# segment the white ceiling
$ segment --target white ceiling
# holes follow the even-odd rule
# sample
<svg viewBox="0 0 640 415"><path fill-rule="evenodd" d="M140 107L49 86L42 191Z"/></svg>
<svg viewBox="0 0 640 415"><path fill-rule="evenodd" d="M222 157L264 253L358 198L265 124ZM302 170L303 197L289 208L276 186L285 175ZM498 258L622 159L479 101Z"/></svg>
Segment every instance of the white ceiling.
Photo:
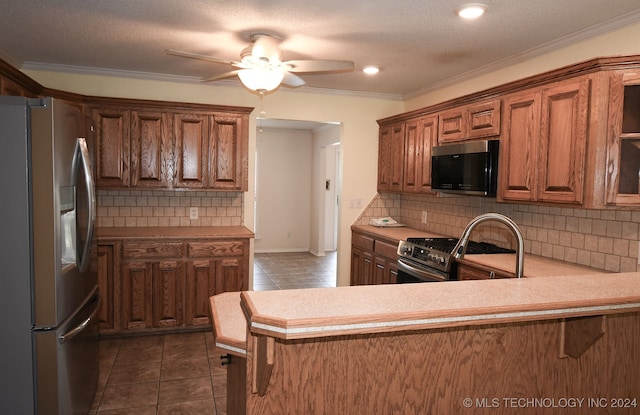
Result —
<svg viewBox="0 0 640 415"><path fill-rule="evenodd" d="M503 65L607 31L640 21L640 3L636 0L481 0L490 7L484 17L476 21L463 21L454 13L463 0L351 0L247 0L243 1L203 0L2 0L0 12L0 56L20 68L108 73L152 77L177 76L192 80L223 73L231 69L225 65L182 58L165 54L167 48L184 50L237 61L251 34L259 31L282 36L283 60L300 59L325 59L354 60L356 67L355 72L326 75L303 74L308 87L388 95L401 98L422 92L474 73ZM383 71L376 77L365 76L359 69L368 64L380 65Z"/></svg>

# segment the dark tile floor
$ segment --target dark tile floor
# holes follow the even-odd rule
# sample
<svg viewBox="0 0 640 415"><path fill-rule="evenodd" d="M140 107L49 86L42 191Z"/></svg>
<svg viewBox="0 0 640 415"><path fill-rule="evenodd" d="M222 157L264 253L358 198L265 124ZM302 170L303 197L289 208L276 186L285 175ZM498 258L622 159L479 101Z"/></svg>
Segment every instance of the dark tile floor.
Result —
<svg viewBox="0 0 640 415"><path fill-rule="evenodd" d="M213 346L213 335L211 331L187 333L154 335L123 338L106 338L100 340L100 379L91 415L164 415L169 414L192 415L226 415L226 369L220 363L220 355ZM266 290L323 287L336 287L336 252L318 258L310 253L289 253L255 254L254 265L254 290Z"/></svg>
<svg viewBox="0 0 640 415"><path fill-rule="evenodd" d="M253 286L255 291L281 289L309 288L336 287L337 252L333 251L321 258L307 252L301 253L266 253L254 255L254 276Z"/></svg>

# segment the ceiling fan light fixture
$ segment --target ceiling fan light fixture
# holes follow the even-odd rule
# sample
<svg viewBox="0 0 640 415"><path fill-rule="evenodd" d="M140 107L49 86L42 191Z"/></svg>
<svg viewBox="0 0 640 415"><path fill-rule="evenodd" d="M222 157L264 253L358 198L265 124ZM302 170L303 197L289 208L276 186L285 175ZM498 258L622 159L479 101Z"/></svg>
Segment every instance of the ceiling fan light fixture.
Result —
<svg viewBox="0 0 640 415"><path fill-rule="evenodd" d="M372 75L376 74L380 72L380 68L378 66L372 65L368 65L364 67L363 68L362 70L365 74Z"/></svg>
<svg viewBox="0 0 640 415"><path fill-rule="evenodd" d="M277 88L281 83L284 77L284 72L279 70L254 68L252 69L243 69L238 72L238 76L244 86L251 90L268 92Z"/></svg>
<svg viewBox="0 0 640 415"><path fill-rule="evenodd" d="M470 3L462 5L457 11L457 14L461 17L465 19L474 19L479 17L483 15L486 11L488 7L486 4L478 3Z"/></svg>

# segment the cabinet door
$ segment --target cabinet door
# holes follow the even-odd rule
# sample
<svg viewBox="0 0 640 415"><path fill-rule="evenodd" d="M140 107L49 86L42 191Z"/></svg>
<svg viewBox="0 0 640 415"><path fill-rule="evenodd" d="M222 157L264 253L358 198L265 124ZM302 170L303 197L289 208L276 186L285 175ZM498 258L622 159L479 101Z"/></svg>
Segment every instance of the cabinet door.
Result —
<svg viewBox="0 0 640 415"><path fill-rule="evenodd" d="M383 257L375 256L374 259L373 275L368 284L393 284L397 283L397 262L388 259Z"/></svg>
<svg viewBox="0 0 640 415"><path fill-rule="evenodd" d="M377 188L378 192L390 191L391 181L391 126L381 126L379 130L378 161L378 177Z"/></svg>
<svg viewBox="0 0 640 415"><path fill-rule="evenodd" d="M488 102L472 105L468 107L468 138L472 139L497 136L500 134L501 120L501 100L494 100Z"/></svg>
<svg viewBox="0 0 640 415"><path fill-rule="evenodd" d="M536 194L539 138L540 126L540 92L527 92L507 97L504 101L503 135L500 143L498 196L498 200L531 201L536 200Z"/></svg>
<svg viewBox="0 0 640 415"><path fill-rule="evenodd" d="M390 186L389 190L395 192L401 192L403 188L404 153L405 123L394 124L391 129L390 160L391 165L390 166Z"/></svg>
<svg viewBox="0 0 640 415"><path fill-rule="evenodd" d="M214 261L204 260L198 260L194 261L188 261L186 265L187 271L186 289L187 293L186 298L186 324L193 326L210 324L210 319L209 298L216 294L215 289L215 279L216 265Z"/></svg>
<svg viewBox="0 0 640 415"><path fill-rule="evenodd" d="M244 277L244 268L242 258L224 258L216 260L215 279L215 294L233 291L244 291L248 289L248 283Z"/></svg>
<svg viewBox="0 0 640 415"><path fill-rule="evenodd" d="M153 327L163 328L174 327L178 327L183 324L184 284L184 262L178 261L161 261L152 263L152 321Z"/></svg>
<svg viewBox="0 0 640 415"><path fill-rule="evenodd" d="M0 76L0 95L14 96L33 97L34 95L27 91L27 90L11 80L5 77Z"/></svg>
<svg viewBox="0 0 640 415"><path fill-rule="evenodd" d="M352 247L351 276L350 285L365 285L369 284L373 277L373 255L372 253L358 248Z"/></svg>
<svg viewBox="0 0 640 415"><path fill-rule="evenodd" d="M97 246L97 264L98 286L101 302L98 314L98 320L99 328L101 333L115 330L114 299L114 287L117 286L115 279L115 244L102 244Z"/></svg>
<svg viewBox="0 0 640 415"><path fill-rule="evenodd" d="M175 174L173 185L177 188L207 188L208 131L208 116L195 114L174 114L173 123L175 146L174 164Z"/></svg>
<svg viewBox="0 0 640 415"><path fill-rule="evenodd" d="M417 191L421 193L431 193L431 165L432 147L437 144L437 116L433 116L422 119L420 123L421 148L419 157L419 178Z"/></svg>
<svg viewBox="0 0 640 415"><path fill-rule="evenodd" d="M130 111L124 108L110 107L93 108L91 112L96 129L96 185L101 188L121 188L130 186Z"/></svg>
<svg viewBox="0 0 640 415"><path fill-rule="evenodd" d="M606 178L606 203L610 205L640 206L640 181L638 173L640 169L640 71L614 72L610 78L610 91L608 124Z"/></svg>
<svg viewBox="0 0 640 415"><path fill-rule="evenodd" d="M172 149L168 127L169 122L168 114L159 112L139 111L131 111L131 187L152 188L167 188L169 184L168 179L170 175L169 170Z"/></svg>
<svg viewBox="0 0 640 415"><path fill-rule="evenodd" d="M136 330L152 328L152 263L140 261L132 261L130 262L124 262L122 269L122 282L121 327L126 330Z"/></svg>
<svg viewBox="0 0 640 415"><path fill-rule="evenodd" d="M583 199L584 177L588 114L589 94L590 79L585 78L561 83L542 91L541 125L538 200L543 201L581 204Z"/></svg>
<svg viewBox="0 0 640 415"><path fill-rule="evenodd" d="M247 190L248 186L248 168L246 144L246 140L243 136L243 121L241 117L220 116L216 115L211 118L211 128L209 136L209 144L208 187L225 190Z"/></svg>
<svg viewBox="0 0 640 415"><path fill-rule="evenodd" d="M443 143L455 141L459 141L465 139L467 118L465 115L465 110L461 108L457 108L440 113L439 117L438 126L438 142Z"/></svg>

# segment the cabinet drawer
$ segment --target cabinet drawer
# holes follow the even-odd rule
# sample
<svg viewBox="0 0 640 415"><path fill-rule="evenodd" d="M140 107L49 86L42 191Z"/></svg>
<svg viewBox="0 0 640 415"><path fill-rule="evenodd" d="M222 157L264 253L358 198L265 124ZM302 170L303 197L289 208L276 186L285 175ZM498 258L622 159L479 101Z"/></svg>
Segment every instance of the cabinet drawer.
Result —
<svg viewBox="0 0 640 415"><path fill-rule="evenodd" d="M123 244L123 252L122 254L123 258L158 258L183 257L183 243L179 242L159 242L137 241L135 242L127 242Z"/></svg>
<svg viewBox="0 0 640 415"><path fill-rule="evenodd" d="M244 244L239 241L228 241L226 242L192 242L188 243L187 253L188 257L193 257L197 258L204 257L227 256L242 256L244 253Z"/></svg>
<svg viewBox="0 0 640 415"><path fill-rule="evenodd" d="M397 245L390 244L382 241L376 240L374 247L374 253L381 256L385 257L391 260L397 259Z"/></svg>
<svg viewBox="0 0 640 415"><path fill-rule="evenodd" d="M353 246L364 250L373 251L374 243L374 239L366 236L354 233L352 236L352 244Z"/></svg>

